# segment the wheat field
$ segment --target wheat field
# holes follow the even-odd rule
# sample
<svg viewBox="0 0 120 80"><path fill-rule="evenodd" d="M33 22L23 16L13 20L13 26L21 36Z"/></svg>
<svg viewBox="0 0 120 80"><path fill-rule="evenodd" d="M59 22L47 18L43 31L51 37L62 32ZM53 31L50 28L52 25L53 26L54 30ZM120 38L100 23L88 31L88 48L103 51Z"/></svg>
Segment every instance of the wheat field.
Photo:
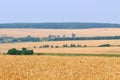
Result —
<svg viewBox="0 0 120 80"><path fill-rule="evenodd" d="M31 56L17 56L1 55L0 58L0 80L119 80L120 78L120 58L108 57L78 57L72 56L73 57L66 56L68 57L62 56L63 57L57 56L35 56L37 55Z"/></svg>
<svg viewBox="0 0 120 80"><path fill-rule="evenodd" d="M20 28L16 29L18 28L14 29L8 29L4 28L6 29L0 29L0 36L5 36L20 37L25 37L29 35L36 37L41 37L39 38L43 37L47 37L50 33L50 35L60 35L62 37L65 33L66 36L70 37L73 32L75 34L79 37L83 37L98 36L113 36L118 35L119 37L120 33L120 28L99 28L85 29L18 29Z"/></svg>
<svg viewBox="0 0 120 80"><path fill-rule="evenodd" d="M120 54L120 47L90 47L82 48L84 47L78 48L61 48L64 44L69 44L67 45L73 44L77 44L75 45L79 44L83 46L85 45L90 46L98 46L102 44L107 44L116 45L120 45L120 40L86 40L86 41L84 40L82 41L61 41L45 42L34 42L18 43L12 43L0 44L0 53L6 53L9 49L14 48L21 49L23 47L30 49L32 49L35 51L33 52L40 53L85 53L89 54L87 53L92 54L112 54L117 53L115 54ZM38 47L43 45L48 45L52 46L51 45L55 46L59 46L60 48L40 48ZM36 48L33 47L36 46Z"/></svg>

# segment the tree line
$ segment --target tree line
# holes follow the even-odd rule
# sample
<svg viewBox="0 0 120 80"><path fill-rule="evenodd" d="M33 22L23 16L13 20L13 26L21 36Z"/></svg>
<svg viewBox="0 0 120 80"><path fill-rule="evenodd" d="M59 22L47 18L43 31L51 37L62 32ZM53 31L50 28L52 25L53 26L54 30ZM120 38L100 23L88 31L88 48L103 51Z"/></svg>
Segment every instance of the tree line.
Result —
<svg viewBox="0 0 120 80"><path fill-rule="evenodd" d="M120 39L120 36L99 36L97 37L66 37L62 38L64 37L59 38L55 38L51 40L53 41L61 41L74 40L107 40ZM50 39L49 41L51 41Z"/></svg>
<svg viewBox="0 0 120 80"><path fill-rule="evenodd" d="M57 46L53 45L55 46L51 45L45 44L47 45L42 45L37 47L37 46L32 47L35 48L68 48L81 47L120 47L120 45L115 45L107 44L103 44L96 46L89 46L85 44L84 45L78 44L73 44L67 45L69 44L64 44L60 46L56 45Z"/></svg>
<svg viewBox="0 0 120 80"><path fill-rule="evenodd" d="M87 46L86 44L84 45L77 44L76 46L76 44L72 44L68 45L69 44L63 44L63 46L62 47L58 46L48 45L39 46L39 48L69 48L82 47L110 47L114 46L117 47L115 46L120 47L120 45L115 45L107 44L103 44L96 46ZM11 48L13 49L9 49L7 53L7 54L12 55L33 55L34 53L34 51L32 50L28 50L27 48L23 48L20 50L15 49L17 48ZM34 48L37 48L35 45Z"/></svg>
<svg viewBox="0 0 120 80"><path fill-rule="evenodd" d="M36 42L49 41L62 41L75 40L111 40L120 39L120 36L105 36L91 37L76 37L76 34L72 33L71 36L72 37L66 37L64 34L61 38L59 35L50 35L47 37L42 38L29 36L25 37L18 38L10 37L0 37L0 43L9 43L22 42Z"/></svg>
<svg viewBox="0 0 120 80"><path fill-rule="evenodd" d="M0 24L0 28L33 28L48 29L79 29L94 28L120 28L120 24L116 24L104 23L87 23L73 22L64 22L62 23L12 23L4 24Z"/></svg>

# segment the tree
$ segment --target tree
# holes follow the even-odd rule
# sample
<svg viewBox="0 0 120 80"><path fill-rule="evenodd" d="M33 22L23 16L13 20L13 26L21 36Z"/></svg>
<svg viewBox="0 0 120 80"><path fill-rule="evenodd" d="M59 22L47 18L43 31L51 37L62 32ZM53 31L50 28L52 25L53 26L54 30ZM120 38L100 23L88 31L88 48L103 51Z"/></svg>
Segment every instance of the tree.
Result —
<svg viewBox="0 0 120 80"><path fill-rule="evenodd" d="M71 44L70 47L76 47L76 45L75 44Z"/></svg>
<svg viewBox="0 0 120 80"><path fill-rule="evenodd" d="M78 44L77 47L81 47L82 46Z"/></svg>
<svg viewBox="0 0 120 80"><path fill-rule="evenodd" d="M84 47L87 47L87 45L84 45Z"/></svg>
<svg viewBox="0 0 120 80"><path fill-rule="evenodd" d="M42 46L39 46L39 48L42 48Z"/></svg>
<svg viewBox="0 0 120 80"><path fill-rule="evenodd" d="M27 53L27 49L26 48L22 48L22 50L21 54L26 55Z"/></svg>
<svg viewBox="0 0 120 80"><path fill-rule="evenodd" d="M55 46L55 48L59 48L59 46Z"/></svg>
<svg viewBox="0 0 120 80"><path fill-rule="evenodd" d="M8 50L7 54L14 55L18 52L17 51L16 48L11 48L13 49Z"/></svg>
<svg viewBox="0 0 120 80"><path fill-rule="evenodd" d="M43 45L43 48L49 48L49 45Z"/></svg>
<svg viewBox="0 0 120 80"><path fill-rule="evenodd" d="M33 53L33 50L27 50L26 56L27 55L33 55L34 51Z"/></svg>
<svg viewBox="0 0 120 80"><path fill-rule="evenodd" d="M64 44L63 47L68 47L68 45L66 44Z"/></svg>
<svg viewBox="0 0 120 80"><path fill-rule="evenodd" d="M72 38L75 38L76 36L76 34L72 33Z"/></svg>
<svg viewBox="0 0 120 80"><path fill-rule="evenodd" d="M51 48L53 48L53 45L51 45Z"/></svg>
<svg viewBox="0 0 120 80"><path fill-rule="evenodd" d="M36 48L36 46L33 47Z"/></svg>
<svg viewBox="0 0 120 80"><path fill-rule="evenodd" d="M64 33L63 38L66 38L65 34Z"/></svg>
<svg viewBox="0 0 120 80"><path fill-rule="evenodd" d="M7 53L7 54L14 55L32 55L34 53L33 50L27 50L26 48L22 48L22 50L18 50L15 48L11 49L9 49Z"/></svg>

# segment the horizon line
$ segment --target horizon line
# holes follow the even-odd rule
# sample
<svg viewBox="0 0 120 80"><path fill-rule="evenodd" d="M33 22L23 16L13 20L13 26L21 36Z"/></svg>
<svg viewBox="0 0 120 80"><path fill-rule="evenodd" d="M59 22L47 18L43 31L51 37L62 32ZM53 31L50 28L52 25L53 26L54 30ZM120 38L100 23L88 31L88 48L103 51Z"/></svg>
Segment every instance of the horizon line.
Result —
<svg viewBox="0 0 120 80"><path fill-rule="evenodd" d="M35 24L40 23L89 23L87 24L91 23L104 24L120 24L120 23L116 23L108 22L66 22L62 21L64 22L4 22L0 23L1 24L19 24L23 23L24 24L31 23Z"/></svg>

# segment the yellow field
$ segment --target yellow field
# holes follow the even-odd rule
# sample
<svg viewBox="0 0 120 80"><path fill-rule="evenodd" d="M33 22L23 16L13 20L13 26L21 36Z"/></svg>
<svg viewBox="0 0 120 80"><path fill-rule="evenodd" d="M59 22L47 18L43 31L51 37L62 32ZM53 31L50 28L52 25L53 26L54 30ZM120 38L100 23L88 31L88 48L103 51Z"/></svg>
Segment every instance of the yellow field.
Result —
<svg viewBox="0 0 120 80"><path fill-rule="evenodd" d="M120 80L120 58L106 57L71 57L67 57L47 56L12 56L2 55L4 56L0 56L0 80Z"/></svg>
<svg viewBox="0 0 120 80"><path fill-rule="evenodd" d="M46 37L50 34L51 35L58 35L63 36L65 34L67 36L71 36L72 33L75 33L77 36L82 37L98 36L113 36L118 35L119 37L120 33L120 28L94 28L90 29L0 29L0 36L9 36L18 37L22 37L30 35L36 37Z"/></svg>
<svg viewBox="0 0 120 80"><path fill-rule="evenodd" d="M82 46L86 44L88 46L98 46L102 44L107 44L116 45L120 45L120 40L88 40L86 41L63 41L47 42L35 42L19 43L12 43L0 44L0 53L6 53L9 49L13 48L22 49L20 48L25 47L29 49L33 49L35 51L33 52L44 53L82 53L97 54L115 54L113 53L117 54L120 54L120 47L94 47L78 48L61 48L63 45L64 44L69 44L67 45L73 44L77 44L75 45L79 44L82 45ZM59 46L60 48L40 48L38 47L43 45L48 45ZM33 47L36 46L36 48Z"/></svg>

